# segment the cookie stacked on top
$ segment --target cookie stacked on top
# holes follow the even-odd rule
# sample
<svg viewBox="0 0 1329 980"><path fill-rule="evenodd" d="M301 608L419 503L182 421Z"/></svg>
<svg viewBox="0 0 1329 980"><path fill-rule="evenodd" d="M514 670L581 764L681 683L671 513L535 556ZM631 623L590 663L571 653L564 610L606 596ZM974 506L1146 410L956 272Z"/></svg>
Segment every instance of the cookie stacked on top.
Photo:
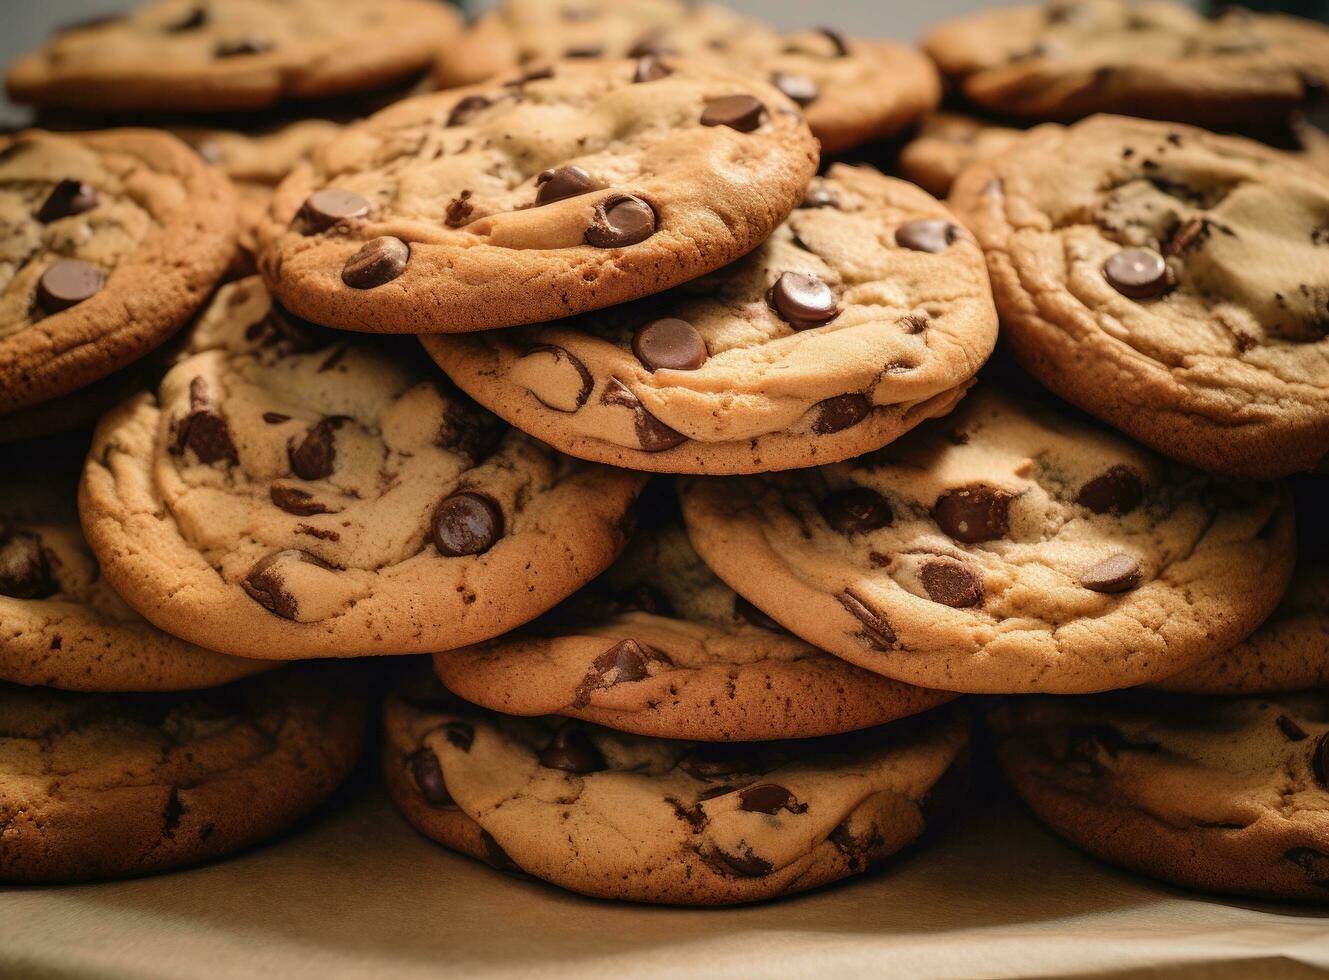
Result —
<svg viewBox="0 0 1329 980"><path fill-rule="evenodd" d="M1 356L30 432L48 399L100 377L91 366L64 388L51 340L67 333L79 364L125 369L190 320L117 406L101 412L78 486L81 531L18 514L3 526L0 589L20 623L7 668L23 713L64 701L48 688L120 692L211 686L288 661L413 654L385 705L384 778L401 811L425 836L491 864L597 897L706 906L772 898L856 875L914 843L964 799L971 695L1006 695L991 713L1001 761L1031 806L1064 835L1114 861L1201 886L1306 898L1322 876L1323 720L1314 699L1264 695L1325 683L1324 594L1313 560L1297 566L1295 502L1281 478L1319 466L1329 451L1325 364L1329 181L1287 154L1187 126L1117 117L974 137L974 152L905 155L938 192L962 165L949 208L915 184L820 154L894 133L936 105L935 76L917 54L824 31L785 36L716 8L670 3L512 2L432 52L444 91L416 94L342 127L307 118L258 139L222 132L200 117L171 123L199 152L162 133L20 134L0 156L0 181L21 230L6 296L17 354ZM219 56L219 46L263 7L157 6L23 63L11 87L68 106L74 70L120 79L114 51L160 46L230 97L255 99L269 68L294 88L262 89L267 102L319 95L341 25L299 43L275 20L270 45ZM1268 21L1260 59L1224 49L1225 27L1175 22L1161 5L1134 28L1168 52L1184 34L1196 72L1238 68L1254 105L1282 111L1319 34ZM1084 33L1117 5L1061 5L1037 24L1094 49L1066 61L1122 64L1114 109L1134 112L1152 74ZM150 854L201 858L219 823L172 775ZM967 65L959 27L929 49L970 94L1028 92L988 75L1069 68L1053 49L997 67ZM361 91L417 64L391 6L361 25L384 35L335 82ZM53 839L31 863L1 837L0 864L11 877L83 877L129 871ZM269 724L245 707L269 741L242 761L223 738L217 756L268 786L253 765L309 731L350 731L358 714ZM141 717L142 693L68 711L69 740L118 746L105 727ZM171 103L146 74L81 107L222 108ZM1204 121L1231 102L1181 78L1168 81L1179 111ZM1276 770L1299 774L1292 817L1259 799ZM1197 863L1177 816L1195 813L1223 859ZM133 738L212 738L200 710ZM239 683L296 698L291 666ZM1071 408L992 355L999 322L1017 361ZM75 257L98 286L82 295L53 272ZM131 836L143 834L132 806L97 805ZM119 785L90 750L88 790ZM1212 724L1238 732L1221 760L1206 740ZM17 753L0 793L34 777ZM965 121L933 121L935 137L978 133ZM77 807L68 839L103 831ZM1026 115L1057 115L1029 96ZM1066 116L1097 108L1067 97Z"/></svg>

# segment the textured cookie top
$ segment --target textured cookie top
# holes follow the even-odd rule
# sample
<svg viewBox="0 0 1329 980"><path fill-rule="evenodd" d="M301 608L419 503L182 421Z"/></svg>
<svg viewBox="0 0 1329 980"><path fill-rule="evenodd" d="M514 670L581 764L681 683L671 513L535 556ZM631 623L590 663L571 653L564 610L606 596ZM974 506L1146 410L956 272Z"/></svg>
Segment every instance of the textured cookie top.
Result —
<svg viewBox="0 0 1329 980"><path fill-rule="evenodd" d="M362 91L386 85L426 67L439 47L451 41L461 22L447 6L422 0L338 0L334 11L322 0L164 0L143 4L124 16L105 18L59 31L43 48L20 59L10 69L6 82L13 99L38 105L97 110L238 110L269 106L279 102Z"/></svg>
<svg viewBox="0 0 1329 980"><path fill-rule="evenodd" d="M795 432L813 440L859 421L875 406L913 406L967 382L991 353L998 329L982 253L945 208L918 189L872 170L838 165L811 183L800 207L757 250L730 266L661 295L565 321L467 336L426 338L426 347L457 382L500 414L515 398L528 402L549 427L567 438L594 440L635 450L660 451L690 440L706 443L743 442L774 433Z"/></svg>
<svg viewBox="0 0 1329 980"><path fill-rule="evenodd" d="M853 856L878 857L919 836L927 820L919 804L964 751L968 735L959 715L951 713L835 738L741 745L701 744L628 735L560 718L518 719L476 710L414 705L391 698L387 717L390 745L410 755L415 783L435 805L456 808L476 823L517 868L579 891L639 900L710 903L750 900L796 891L864 868Z"/></svg>
<svg viewBox="0 0 1329 980"><path fill-rule="evenodd" d="M1116 436L981 389L944 420L934 421L887 448L848 463L745 480L689 481L681 493L691 538L704 560L739 592L804 639L866 668L921 686L972 692L1070 692L1111 689L1163 678L1246 637L1273 610L1289 578L1295 552L1290 501L1278 486L1224 483L1168 462Z"/></svg>
<svg viewBox="0 0 1329 980"><path fill-rule="evenodd" d="M1046 127L962 175L950 199L987 252L997 304L1018 357L1058 393L1175 458L1236 476L1265 478L1311 468L1329 452L1329 187L1328 179L1248 140L1216 136L1194 128L1101 116L1068 128Z"/></svg>
<svg viewBox="0 0 1329 980"><path fill-rule="evenodd" d="M181 142L163 133L140 130L113 130L96 133L61 135L35 131L0 138L0 219L6 231L0 241L0 412L62 394L127 365L163 340L195 311L224 269L234 245L236 206L230 186Z"/></svg>
<svg viewBox="0 0 1329 980"><path fill-rule="evenodd" d="M521 634L435 656L435 668L445 685L466 699L512 715L562 714L641 734L725 741L809 737L880 724L940 704L953 696L903 685L857 669L791 635L728 588L698 559L681 527L668 525L639 533L611 570Z"/></svg>
<svg viewBox="0 0 1329 980"><path fill-rule="evenodd" d="M478 21L458 43L442 49L434 74L442 87L473 83L514 67L532 68L566 58L679 56L702 60L767 79L804 107L811 128L827 153L894 133L936 105L940 98L940 85L932 63L911 48L893 43L847 38L829 28L785 34L762 22L723 7L672 0L579 0L575 3L551 3L546 0L511 0Z"/></svg>
<svg viewBox="0 0 1329 980"><path fill-rule="evenodd" d="M1329 29L1311 21L1286 16L1254 14L1238 8L1210 20L1180 3L1113 0L1057 0L1047 4L982 11L938 26L923 40L924 47L945 74L959 80L967 98L990 109L1042 119L1066 119L1103 111L1212 124L1260 123L1309 100L1318 90L1329 55Z"/></svg>
<svg viewBox="0 0 1329 980"><path fill-rule="evenodd" d="M793 210L817 164L816 143L794 104L772 87L748 77L679 61L647 71L636 61L569 63L490 85L404 100L344 132L283 183L275 196L261 270L282 303L315 322L373 332L457 332L533 322L600 308L656 292L714 269L756 247Z"/></svg>
<svg viewBox="0 0 1329 980"><path fill-rule="evenodd" d="M927 117L919 128L917 136L900 151L899 165L901 174L934 195L945 198L957 176L972 163L992 157L1004 150L1022 135L1021 131L969 116L943 112Z"/></svg>
<svg viewBox="0 0 1329 980"><path fill-rule="evenodd" d="M379 346L313 328L274 306L256 278L223 287L197 327L192 354L169 371L155 394L144 394L111 413L99 428L82 487L81 510L87 535L113 585L147 618L192 641L240 655L274 659L431 651L488 638L549 608L606 567L624 541L620 526L642 480L637 475L574 462L507 428Z"/></svg>
<svg viewBox="0 0 1329 980"><path fill-rule="evenodd" d="M308 159L318 147L329 141L341 131L342 126L335 122L323 119L303 119L268 129L252 132L202 127L180 127L171 129L175 134L195 148L206 161L218 167L234 182L275 187L300 163Z"/></svg>

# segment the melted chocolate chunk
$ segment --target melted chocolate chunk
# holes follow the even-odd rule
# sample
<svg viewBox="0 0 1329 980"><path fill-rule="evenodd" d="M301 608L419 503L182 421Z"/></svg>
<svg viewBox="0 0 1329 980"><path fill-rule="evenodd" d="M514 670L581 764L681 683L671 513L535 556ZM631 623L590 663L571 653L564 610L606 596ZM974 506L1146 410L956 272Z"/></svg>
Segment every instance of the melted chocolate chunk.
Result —
<svg viewBox="0 0 1329 980"><path fill-rule="evenodd" d="M607 766L603 756L583 729L565 725L555 735L552 741L539 752L538 759L542 766L576 774L585 774L605 770Z"/></svg>
<svg viewBox="0 0 1329 980"><path fill-rule="evenodd" d="M605 199L596 206L591 224L583 236L587 244L599 248L620 248L640 243L653 235L657 229L657 217L654 210L645 200L629 195L616 195Z"/></svg>
<svg viewBox="0 0 1329 980"><path fill-rule="evenodd" d="M1138 587L1141 581L1141 569L1137 560L1123 554L1117 554L1101 561L1082 575L1080 582L1083 587L1092 591L1108 594L1116 594L1130 591Z"/></svg>
<svg viewBox="0 0 1329 980"><path fill-rule="evenodd" d="M99 201L97 191L90 185L74 179L66 178L57 183L36 213L37 220L45 224L53 221L83 213L97 207Z"/></svg>
<svg viewBox="0 0 1329 980"><path fill-rule="evenodd" d="M433 751L428 748L421 748L408 759L413 780L420 794L430 806L437 808L450 807L456 804L447 789L439 760Z"/></svg>
<svg viewBox="0 0 1329 980"><path fill-rule="evenodd" d="M871 607L862 599L847 589L837 597L842 607L859 621L863 628L859 635L873 650L884 652L894 650L897 641L897 637L885 616Z"/></svg>
<svg viewBox="0 0 1329 980"><path fill-rule="evenodd" d="M595 659L574 692L573 707L583 708L589 705L593 692L610 688L622 683L631 683L643 680L650 676L650 663L657 663L672 667L672 662L664 653L634 639L626 639L616 643Z"/></svg>
<svg viewBox="0 0 1329 980"><path fill-rule="evenodd" d="M979 543L1004 537L1009 532L1009 506L1013 496L1008 493L980 483L948 491L937 499L933 515L940 528L953 539L966 543Z"/></svg>
<svg viewBox="0 0 1329 980"><path fill-rule="evenodd" d="M46 314L56 314L82 303L99 292L104 285L105 277L98 268L80 260L64 259L54 263L43 272L39 280L37 290L37 303Z"/></svg>
<svg viewBox="0 0 1329 980"><path fill-rule="evenodd" d="M749 812L755 812L773 815L782 809L794 814L801 814L807 811L807 805L798 802L791 791L784 787L776 784L760 784L748 787L740 791L740 809Z"/></svg>
<svg viewBox="0 0 1329 980"><path fill-rule="evenodd" d="M207 384L202 377L196 377L190 383L190 411L179 423L173 448L174 454L181 455L188 449L192 449L200 463L207 465L223 462L233 465L238 462L238 455L225 418L210 406Z"/></svg>
<svg viewBox="0 0 1329 980"><path fill-rule="evenodd" d="M292 549L272 553L256 562L241 583L242 588L255 601L274 614L289 620L297 619L299 612L299 603L282 574L280 565L292 562L310 564L323 569L331 569L330 565L308 552Z"/></svg>
<svg viewBox="0 0 1329 980"><path fill-rule="evenodd" d="M893 512L888 502L875 490L865 487L853 487L832 492L820 501L818 508L822 516L833 529L842 534L849 535L868 532L890 525L893 521Z"/></svg>
<svg viewBox="0 0 1329 980"><path fill-rule="evenodd" d="M920 574L925 591L933 601L954 608L969 608L981 605L984 597L984 591L981 578L969 566L953 561L934 560L923 563Z"/></svg>
<svg viewBox="0 0 1329 980"><path fill-rule="evenodd" d="M18 531L0 524L0 594L12 598L32 600L49 598L58 592L59 588L52 573L50 561L38 535L25 531Z"/></svg>
<svg viewBox="0 0 1329 980"><path fill-rule="evenodd" d="M1077 496L1077 502L1097 514L1109 513L1115 516L1123 516L1135 510L1143 500L1144 490L1143 481L1135 471L1125 466L1118 465L1111 468L1103 474L1091 480L1082 487Z"/></svg>
<svg viewBox="0 0 1329 980"><path fill-rule="evenodd" d="M295 475L305 480L318 480L329 476L333 471L335 463L335 432L349 419L341 416L323 418L308 430L303 440L298 445L291 445L288 449L289 462Z"/></svg>
<svg viewBox="0 0 1329 980"><path fill-rule="evenodd" d="M596 189L595 183L583 168L573 165L544 171L537 178L537 191L535 203L538 206L585 194Z"/></svg>
<svg viewBox="0 0 1329 980"><path fill-rule="evenodd" d="M662 318L644 324L635 331L632 343L633 353L647 369L653 372L660 369L683 370L696 370L705 363L709 355L705 342L696 328L685 320L674 318Z"/></svg>
<svg viewBox="0 0 1329 980"><path fill-rule="evenodd" d="M484 494L468 491L460 491L443 500L434 511L431 528L433 540L439 552L446 557L457 557L477 555L487 552L503 537L505 527L503 511L496 501Z"/></svg>
<svg viewBox="0 0 1329 980"><path fill-rule="evenodd" d="M761 101L750 95L732 95L709 100L699 122L704 126L727 126L739 132L751 132L759 127L765 115L766 109Z"/></svg>
<svg viewBox="0 0 1329 980"><path fill-rule="evenodd" d="M370 201L355 193L337 188L325 188L311 194L302 204L299 216L306 234L322 232L341 222L364 217L370 211Z"/></svg>
<svg viewBox="0 0 1329 980"><path fill-rule="evenodd" d="M646 409L632 392L616 379L610 379L601 396L601 405L629 408L634 414L634 429L642 451L653 453L672 449L687 441L687 437L661 422Z"/></svg>
<svg viewBox="0 0 1329 980"><path fill-rule="evenodd" d="M362 248L346 262L341 277L344 284L352 288L366 290L381 286L398 278L405 270L410 257L410 248L407 243L393 236L382 236L366 242Z"/></svg>
<svg viewBox="0 0 1329 980"><path fill-rule="evenodd" d="M840 310L831 287L815 276L792 272L783 272L768 292L768 304L786 321L798 328L824 323L838 317Z"/></svg>

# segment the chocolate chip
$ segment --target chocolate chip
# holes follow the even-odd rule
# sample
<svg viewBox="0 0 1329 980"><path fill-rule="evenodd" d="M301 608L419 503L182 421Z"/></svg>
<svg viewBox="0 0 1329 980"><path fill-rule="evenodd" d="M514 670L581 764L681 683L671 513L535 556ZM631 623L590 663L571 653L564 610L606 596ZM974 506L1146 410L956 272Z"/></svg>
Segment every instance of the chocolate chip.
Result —
<svg viewBox="0 0 1329 980"><path fill-rule="evenodd" d="M479 95L470 95L460 100L454 107L450 113L446 125L450 127L468 124L482 111L492 105L492 101L487 97Z"/></svg>
<svg viewBox="0 0 1329 980"><path fill-rule="evenodd" d="M836 597L841 605L863 625L863 631L859 634L872 649L883 652L893 650L897 641L897 637L885 616L872 609L862 598L847 590Z"/></svg>
<svg viewBox="0 0 1329 980"><path fill-rule="evenodd" d="M827 399L814 406L814 415L811 426L814 433L820 435L831 434L852 427L866 418L872 407L866 396L860 393L852 393Z"/></svg>
<svg viewBox="0 0 1329 980"><path fill-rule="evenodd" d="M849 46L847 41L842 34L834 29L825 26L815 29L831 42L836 57L846 57L849 53Z"/></svg>
<svg viewBox="0 0 1329 980"><path fill-rule="evenodd" d="M772 83L785 95L800 106L807 106L817 99L819 90L815 82L807 76L784 72L775 72L772 76Z"/></svg>
<svg viewBox="0 0 1329 980"><path fill-rule="evenodd" d="M664 653L634 639L626 639L616 643L595 659L574 692L573 707L580 708L588 706L593 691L608 689L622 683L630 683L640 681L648 677L651 662L672 666L672 662Z"/></svg>
<svg viewBox="0 0 1329 980"><path fill-rule="evenodd" d="M573 165L546 170L537 177L537 190L535 202L537 206L585 194L597 188L589 175L583 168Z"/></svg>
<svg viewBox="0 0 1329 980"><path fill-rule="evenodd" d="M1009 528L1009 506L1013 495L981 483L947 491L936 501L932 515L944 533L956 540L971 544L997 539L1007 535Z"/></svg>
<svg viewBox="0 0 1329 980"><path fill-rule="evenodd" d="M48 556L36 534L0 527L0 595L21 599L45 599L57 593L58 586L53 577Z"/></svg>
<svg viewBox="0 0 1329 980"><path fill-rule="evenodd" d="M647 55L640 58L635 67L633 79L634 83L644 83L658 80L670 75L674 72L655 55Z"/></svg>
<svg viewBox="0 0 1329 980"><path fill-rule="evenodd" d="M573 404L565 406L552 404L535 391L530 392L543 405L552 410L567 413L575 412L585 405L594 387L593 377L582 361L564 348L553 345L538 345L528 351L527 356L548 353L553 359L555 368L565 362L573 368L581 385L574 395Z"/></svg>
<svg viewBox="0 0 1329 980"><path fill-rule="evenodd" d="M390 236L382 236L366 242L362 248L346 262L341 275L343 283L352 288L364 290L375 288L395 280L405 269L410 257L410 247L401 239Z"/></svg>
<svg viewBox="0 0 1329 980"><path fill-rule="evenodd" d="M1085 484L1077 494L1077 503L1097 514L1111 513L1116 516L1123 516L1135 510L1143 500L1144 487L1140 476L1127 466L1117 465Z"/></svg>
<svg viewBox="0 0 1329 980"><path fill-rule="evenodd" d="M658 28L649 32L637 41L627 52L627 57L634 58L643 58L675 53L674 49L667 44L665 39L666 35L664 30Z"/></svg>
<svg viewBox="0 0 1329 980"><path fill-rule="evenodd" d="M744 811L762 813L772 815L782 809L794 814L800 814L807 811L807 805L797 802L793 794L785 787L770 783L756 785L744 789L739 793L740 801L739 808Z"/></svg>
<svg viewBox="0 0 1329 980"><path fill-rule="evenodd" d="M520 873L521 869L490 834L482 829L480 833L485 862L494 869L511 873Z"/></svg>
<svg viewBox="0 0 1329 980"><path fill-rule="evenodd" d="M840 311L831 288L817 277L795 272L783 272L768 292L768 302L781 318L798 328L827 322L838 316Z"/></svg>
<svg viewBox="0 0 1329 980"><path fill-rule="evenodd" d="M1311 768L1316 780L1323 787L1329 790L1329 733L1326 733L1319 738L1311 755Z"/></svg>
<svg viewBox="0 0 1329 980"><path fill-rule="evenodd" d="M867 487L853 487L832 492L819 502L818 509L825 521L836 531L845 535L868 532L891 525L893 521L893 512L888 502L876 491Z"/></svg>
<svg viewBox="0 0 1329 980"><path fill-rule="evenodd" d="M316 500L308 491L280 483L273 483L270 487L269 495L273 504L283 511L298 516L311 516L327 513L329 508Z"/></svg>
<svg viewBox="0 0 1329 980"><path fill-rule="evenodd" d="M679 763L680 768L696 779L705 780L740 774L750 774L760 772L763 768L751 747L740 743L704 743L699 745Z"/></svg>
<svg viewBox="0 0 1329 980"><path fill-rule="evenodd" d="M421 748L409 758L410 769L415 785L428 804L437 808L454 806L455 802L448 792L439 761L434 752L428 748Z"/></svg>
<svg viewBox="0 0 1329 980"><path fill-rule="evenodd" d="M714 859L725 868L743 877L761 877L770 874L774 868L773 864L755 855L751 847L745 847L744 852L740 854L732 854L717 849L714 853Z"/></svg>
<svg viewBox="0 0 1329 980"><path fill-rule="evenodd" d="M214 55L218 58L258 55L272 50L275 46L274 42L268 39L252 35L235 39L219 41L214 48Z"/></svg>
<svg viewBox="0 0 1329 980"><path fill-rule="evenodd" d="M542 766L575 774L584 774L601 771L607 768L604 758L584 731L576 727L565 726L556 733L552 741L539 752L538 759Z"/></svg>
<svg viewBox="0 0 1329 980"><path fill-rule="evenodd" d="M194 7L189 13L179 20L164 26L163 30L168 33L182 33L201 28L207 24L209 18L207 9L200 5Z"/></svg>
<svg viewBox="0 0 1329 980"><path fill-rule="evenodd" d="M349 419L341 416L323 418L309 429L298 446L291 445L288 449L289 462L294 473L303 480L317 480L325 478L332 473L335 461L334 433Z"/></svg>
<svg viewBox="0 0 1329 980"><path fill-rule="evenodd" d="M699 122L704 126L727 126L740 132L750 132L759 127L765 114L765 106L761 101L750 95L732 95L709 100Z"/></svg>
<svg viewBox="0 0 1329 980"><path fill-rule="evenodd" d="M954 608L968 608L980 605L984 597L983 585L979 576L966 565L953 561L930 560L922 565L920 575L925 591L933 601Z"/></svg>
<svg viewBox="0 0 1329 980"><path fill-rule="evenodd" d="M1110 257L1103 266L1103 273L1109 284L1121 294L1133 299L1155 298L1168 290L1170 284L1167 266L1163 257L1153 250L1142 248L1132 248L1119 251Z"/></svg>
<svg viewBox="0 0 1329 980"><path fill-rule="evenodd" d="M762 611L741 595L735 594L734 611L735 617L759 628L775 632L782 632L783 630L779 623Z"/></svg>
<svg viewBox="0 0 1329 980"><path fill-rule="evenodd" d="M306 199L301 208L300 216L307 234L324 231L342 221L364 217L370 211L370 202L356 193L336 188L326 188L315 192Z"/></svg>
<svg viewBox="0 0 1329 980"><path fill-rule="evenodd" d="M1081 585L1085 588L1099 593L1112 594L1127 592L1138 587L1141 580L1141 571L1138 561L1124 554L1118 554L1105 559L1094 566L1081 577Z"/></svg>
<svg viewBox="0 0 1329 980"><path fill-rule="evenodd" d="M98 194L92 186L74 179L66 178L56 184L36 214L37 220L46 223L83 213L96 207L98 203Z"/></svg>
<svg viewBox="0 0 1329 980"><path fill-rule="evenodd" d="M897 245L913 250L934 253L941 253L950 245L964 236L963 229L955 223L939 219L918 219L904 223L897 228L895 238Z"/></svg>
<svg viewBox="0 0 1329 980"><path fill-rule="evenodd" d="M595 208L593 219L584 236L585 243L598 248L618 248L636 244L652 236L657 229L657 217L651 205L639 198L629 195L614 195L600 202Z"/></svg>
<svg viewBox="0 0 1329 980"><path fill-rule="evenodd" d="M601 405L628 408L634 414L634 430L643 451L652 453L665 451L676 447L687 441L687 437L666 425L646 410L637 397L619 381L611 378L601 396Z"/></svg>
<svg viewBox="0 0 1329 980"><path fill-rule="evenodd" d="M564 50L564 58L575 59L598 58L604 55L604 47L601 45L591 45L593 46L576 47Z"/></svg>
<svg viewBox="0 0 1329 980"><path fill-rule="evenodd" d="M705 363L709 355L705 342L696 328L685 320L674 318L661 318L637 327L632 342L632 349L639 361L651 372L661 369L684 370L696 370Z"/></svg>
<svg viewBox="0 0 1329 980"><path fill-rule="evenodd" d="M805 209L832 208L839 209L839 202L833 193L826 187L820 184L813 184L807 189L799 207Z"/></svg>
<svg viewBox="0 0 1329 980"><path fill-rule="evenodd" d="M1308 734L1298 723L1286 715L1281 715L1275 720L1280 730L1289 741L1298 742L1307 738Z"/></svg>
<svg viewBox="0 0 1329 980"><path fill-rule="evenodd" d="M298 600L290 591L278 565L294 562L301 564L309 564L326 570L332 567L316 556L302 550L288 549L268 555L255 563L240 584L249 597L273 613L288 620L296 620L299 610Z"/></svg>
<svg viewBox="0 0 1329 980"><path fill-rule="evenodd" d="M460 491L443 500L436 509L432 521L432 538L439 552L446 557L459 557L483 554L503 537L505 528L504 515L498 503L488 496L473 491Z"/></svg>
<svg viewBox="0 0 1329 980"><path fill-rule="evenodd" d="M175 455L180 455L191 448L200 462L207 466L222 461L232 464L238 463L238 455L225 418L211 407L206 382L199 376L190 382L190 411L180 422L173 448Z"/></svg>
<svg viewBox="0 0 1329 980"><path fill-rule="evenodd" d="M56 262L47 268L40 277L37 290L38 305L48 314L55 314L73 307L95 295L104 285L104 274L95 267L81 260L65 259Z"/></svg>
<svg viewBox="0 0 1329 980"><path fill-rule="evenodd" d="M473 195L472 190L463 190L458 197L453 199L446 208L445 215L445 222L448 227L457 228L461 227L467 223L474 211L474 206L470 200Z"/></svg>

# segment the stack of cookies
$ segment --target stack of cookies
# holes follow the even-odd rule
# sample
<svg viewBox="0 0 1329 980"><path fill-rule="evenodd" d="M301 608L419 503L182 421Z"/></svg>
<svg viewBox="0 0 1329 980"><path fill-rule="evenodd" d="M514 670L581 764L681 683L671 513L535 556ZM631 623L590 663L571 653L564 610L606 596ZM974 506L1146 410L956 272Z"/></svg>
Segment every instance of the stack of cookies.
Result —
<svg viewBox="0 0 1329 980"><path fill-rule="evenodd" d="M853 876L917 843L965 801L971 720L985 714L1001 765L1032 809L1058 832L1106 859L1190 885L1268 895L1323 898L1329 863L1329 608L1319 532L1308 529L1297 567L1297 503L1285 478L1323 467L1329 452L1329 179L1287 151L1195 128L1292 111L1329 33L1294 20L1257 20L1259 50L1227 51L1231 29L1163 6L1090 2L992 14L939 30L927 50L967 99L1042 120L1110 109L1183 122L1104 116L1022 132L937 115L941 75L922 54L825 29L788 35L720 8L663 0L512 0L460 33L442 8L413 0L342 3L152 3L121 21L68 31L11 69L10 91L49 110L161 112L160 129L29 131L0 142L0 202L8 214L0 310L0 432L56 432L84 394L98 420L74 481L5 489L0 538L0 659L18 723L0 751L0 877L54 880L122 874L211 857L273 832L324 798L355 760L369 674L352 694L338 669L289 661L398 658L383 712L383 777L402 814L429 839L494 865L597 897L698 906L766 900ZM326 120L313 100L405 86L432 62L430 82L365 118ZM925 136L901 161L929 190L853 161L920 122ZM255 132L221 131L205 112L253 108ZM39 453L30 441L9 451L7 468L32 482ZM1101 24L1125 17L1142 43L1125 52ZM1303 510L1323 490L1299 476Z"/></svg>

